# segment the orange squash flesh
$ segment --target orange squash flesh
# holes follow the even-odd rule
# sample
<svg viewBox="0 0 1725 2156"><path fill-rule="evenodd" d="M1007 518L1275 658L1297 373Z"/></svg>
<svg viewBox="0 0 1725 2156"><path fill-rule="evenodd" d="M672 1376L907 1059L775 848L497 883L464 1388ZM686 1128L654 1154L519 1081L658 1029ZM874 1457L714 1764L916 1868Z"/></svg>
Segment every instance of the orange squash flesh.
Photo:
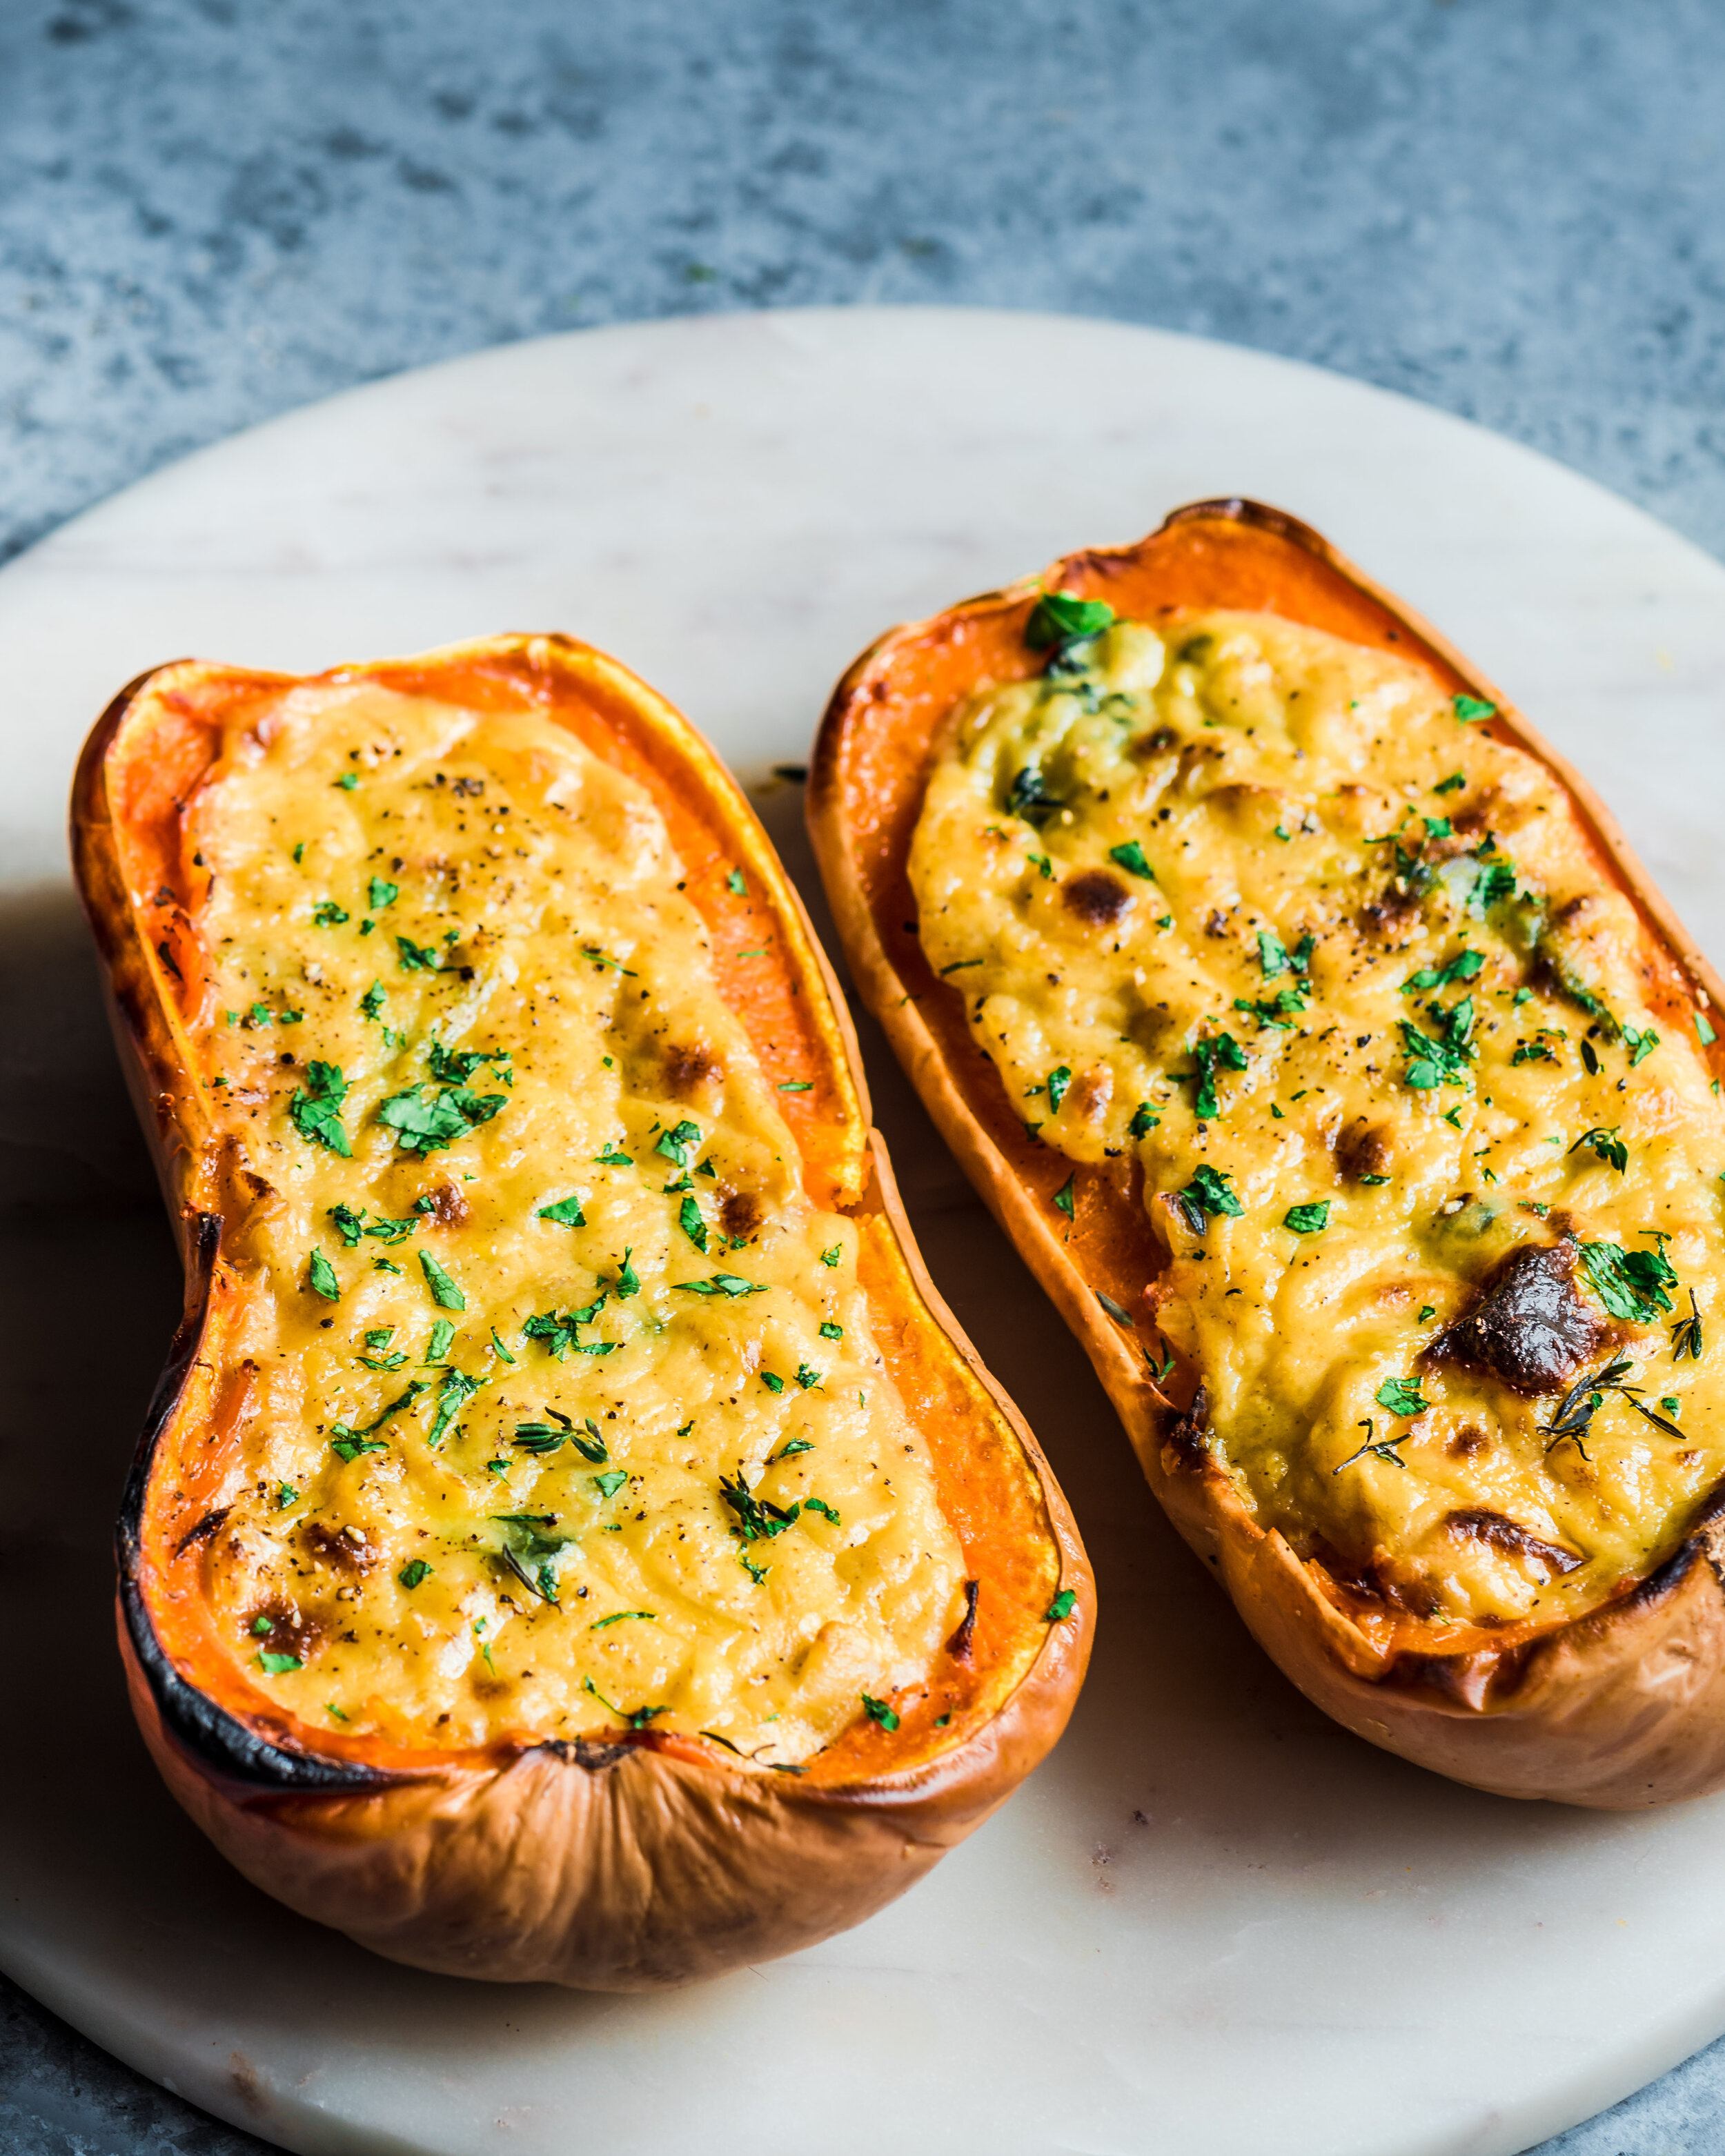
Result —
<svg viewBox="0 0 1725 2156"><path fill-rule="evenodd" d="M1044 656L1026 648L1025 624L1045 589L1108 602L1120 619L1148 623L1209 608L1269 614L1397 656L1429 672L1440 689L1497 706L1488 732L1538 758L1568 793L1599 883L1630 898L1645 932L1637 961L1649 1009L1686 1034L1697 998L1725 1004L1725 991L1585 783L1531 731L1497 689L1430 628L1291 516L1250 502L1192 504L1137 545L1074 554L1024 583L888 633L854 665L834 691L817 747L809 796L809 826L843 945L859 985L950 1145L1093 1358L1159 1498L1192 1546L1216 1568L1260 1641L1309 1696L1362 1736L1460 1779L1512 1794L1633 1809L1725 1785L1725 1609L1718 1501L1702 1505L1669 1559L1597 1610L1567 1623L1434 1630L1407 1611L1363 1613L1317 1560L1302 1561L1280 1533L1259 1527L1237 1489L1188 1424L1196 1379L1178 1358L1168 1371L1104 1314L1097 1296L1137 1312L1168 1259L1147 1218L1137 1161L1076 1162L1029 1137L993 1064L978 1052L958 986L935 977L920 943L907 864L943 721L973 691L1040 673ZM1050 1199L1070 1177L1071 1228L1054 1220ZM1725 1074L1723 1041L1705 1050L1712 1075Z"/></svg>
<svg viewBox="0 0 1725 2156"><path fill-rule="evenodd" d="M922 1269L868 1109L853 1038L802 909L757 822L715 756L672 709L616 662L568 639L515 637L334 673L310 685L367 682L481 711L529 710L551 717L652 796L711 939L718 989L782 1092L810 1201L857 1223L860 1280L892 1382L929 1450L937 1499L980 1590L972 1626L939 1656L925 1683L892 1695L893 1727L862 1717L793 1775L748 1768L706 1738L646 1727L563 1743L531 1728L496 1727L482 1746L444 1748L295 1722L254 1684L215 1622L204 1578L211 1512L250 1378L228 1346L247 1290L220 1252L248 1203L243 1165L205 1109L196 1029L211 998L198 919L209 884L187 835L189 814L226 732L291 685L286 677L186 661L141 678L116 699L87 742L74 790L73 847L83 901L105 965L120 1046L178 1229L187 1270L187 1314L141 1446L121 1526L121 1637L140 1722L171 1787L226 1853L264 1888L394 1958L465 1974L630 1989L680 1982L820 1938L892 1897L993 1809L1058 1738L1082 1679L1091 1625L1088 1572L1065 1505L1021 1419L987 1377Z"/></svg>

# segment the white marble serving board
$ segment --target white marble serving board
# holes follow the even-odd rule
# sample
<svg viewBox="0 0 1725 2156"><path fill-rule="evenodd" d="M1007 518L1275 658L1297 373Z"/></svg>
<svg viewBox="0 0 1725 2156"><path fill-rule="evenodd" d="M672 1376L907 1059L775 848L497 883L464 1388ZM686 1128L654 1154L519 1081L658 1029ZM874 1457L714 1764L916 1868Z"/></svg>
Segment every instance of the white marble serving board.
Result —
<svg viewBox="0 0 1725 2156"><path fill-rule="evenodd" d="M1597 782L1702 942L1725 957L1725 571L1633 509L1526 450L1408 401L1250 352L1123 326L999 314L869 310L700 319L530 342L357 391L200 454L62 530L0 575L0 1170L12 1435L0 1456L0 1723L13 1732L0 1783L0 1963L53 2008L147 2074L293 2151L542 2156L859 2156L875 2150L1110 2156L1504 2156L1605 2105L1725 2029L1725 1799L1628 1819L1497 1800L1445 1784L1343 1735L1286 1687L1159 1517L1081 1356L973 1200L872 1037L875 1096L934 1275L1042 1436L1096 1560L1102 1616L1091 1682L1061 1748L1004 1813L896 1907L822 1948L681 1994L625 1999L466 1984L397 1969L288 1914L230 1873L162 1794L126 1717L109 1633L107 1535L125 1460L174 1316L177 1276L109 1058L63 867L64 794L78 742L108 697L135 671L183 653L300 670L510 629L564 629L612 649L676 700L749 780L803 757L833 677L876 631L1089 542L1132 540L1184 499L1243 491L1297 511L1445 628ZM796 787L768 783L756 796L806 891L814 891Z"/></svg>

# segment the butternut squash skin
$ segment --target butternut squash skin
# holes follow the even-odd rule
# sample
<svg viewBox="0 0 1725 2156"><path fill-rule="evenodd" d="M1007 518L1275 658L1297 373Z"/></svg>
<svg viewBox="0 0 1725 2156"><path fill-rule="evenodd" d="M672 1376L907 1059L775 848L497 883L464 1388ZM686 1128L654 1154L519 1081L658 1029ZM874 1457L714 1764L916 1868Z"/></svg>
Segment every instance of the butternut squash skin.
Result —
<svg viewBox="0 0 1725 2156"><path fill-rule="evenodd" d="M981 1588L974 1624L940 1656L922 1700L903 1699L896 1730L862 1721L794 1774L745 1766L713 1743L649 1727L571 1743L506 1727L475 1750L433 1752L298 1723L253 1690L210 1630L196 1586L203 1523L186 1512L176 1482L190 1452L215 1437L224 1343L247 1287L223 1251L242 1216L245 1193L202 1104L194 1054L173 993L193 916L163 914L151 855L176 833L224 712L289 679L187 661L140 678L116 699L86 742L74 788L70 836L79 887L103 964L116 1040L177 1232L186 1270L186 1312L154 1399L126 1494L117 1535L119 1639L138 1726L175 1797L239 1871L288 1905L398 1962L449 1974L626 1992L675 1986L809 1945L859 1921L906 1889L1000 1804L1060 1737L1084 1676L1094 1616L1091 1574L1068 1508L1021 1417L986 1373L921 1265L869 1107L855 1042L825 961L763 830L719 761L678 713L617 662L569 639L508 637L316 678L382 682L454 700L527 700L648 786L673 831L696 906L711 916L726 867L741 863L771 916L778 958L765 990L739 986L718 935L720 984L754 1037L793 1024L817 1081L788 1104L812 1196L857 1221L867 1255L861 1270L882 1352L933 1456L942 1502ZM1052 1578L1068 1613L1057 1623L1017 1608L1008 1582Z"/></svg>
<svg viewBox="0 0 1725 2156"><path fill-rule="evenodd" d="M1441 687L1496 706L1489 732L1541 761L1569 795L1603 881L1626 894L1640 915L1648 992L1662 1019L1685 1028L1697 994L1725 1003L1725 991L1590 789L1460 653L1305 524L1273 508L1233 499L1188 505L1138 545L1075 554L1020 583L889 632L859 659L837 685L818 739L808 799L809 825L852 974L944 1137L1086 1351L1120 1414L1154 1492L1187 1542L1217 1573L1260 1643L1302 1691L1351 1731L1413 1761L1492 1793L1611 1810L1641 1810L1725 1786L1725 1494L1702 1503L1665 1563L1599 1609L1567 1623L1511 1629L1481 1652L1430 1652L1412 1616L1387 1645L1368 1638L1280 1532L1259 1527L1232 1478L1204 1445L1193 1371L1176 1366L1160 1384L1143 1354L1103 1312L1098 1296L1132 1311L1165 1260L1126 1178L1078 1164L1072 1230L1057 1235L1050 1201L1075 1163L1027 1137L992 1065L976 1054L957 988L934 978L916 938L906 864L942 717L982 682L1023 679L1041 663L1024 645L1024 624L1044 589L1107 601L1126 619L1211 608L1270 613L1424 666ZM1725 1071L1725 1045L1707 1046L1712 1073Z"/></svg>

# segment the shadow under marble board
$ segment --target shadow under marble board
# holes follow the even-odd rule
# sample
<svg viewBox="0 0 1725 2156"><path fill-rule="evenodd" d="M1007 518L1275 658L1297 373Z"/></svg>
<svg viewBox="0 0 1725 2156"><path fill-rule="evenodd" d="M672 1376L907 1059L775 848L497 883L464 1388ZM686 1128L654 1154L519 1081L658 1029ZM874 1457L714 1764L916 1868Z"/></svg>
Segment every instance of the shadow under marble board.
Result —
<svg viewBox="0 0 1725 2156"><path fill-rule="evenodd" d="M1456 639L1600 787L1677 908L1716 955L1725 951L1725 874L1710 819L1725 789L1725 572L1627 506L1523 449L1384 393L1257 355L1108 324L974 313L861 311L703 319L528 343L385 383L294 415L189 460L79 521L0 574L5 791L0 806L0 1244L8 1321L0 1481L3 1721L17 1737L0 1789L0 1964L52 2008L150 2076L295 2152L734 2152L1082 2148L1142 2156L1257 2156L1270 2124L1282 2156L1504 2156L1611 2102L1725 2029L1725 1810L1717 1800L1635 1818L1510 1804L1445 1784L1346 1736L1289 1690L1156 1512L1084 1359L962 1181L872 1030L862 1028L876 1102L935 1278L1040 1435L1076 1507L1098 1570L1101 1623L1091 1676L1068 1738L1007 1810L902 1902L825 1946L689 1992L623 1999L465 1984L393 1967L290 1915L231 1873L166 1797L131 1728L111 1639L109 1533L126 1458L177 1310L177 1267L111 1055L63 861L64 795L78 742L113 690L142 667L185 653L302 670L511 628L563 628L614 651L678 701L740 771L821 920L796 785L768 774L803 757L832 679L871 634L1085 543L1132 539L1183 499L1249 492L1304 516Z"/></svg>

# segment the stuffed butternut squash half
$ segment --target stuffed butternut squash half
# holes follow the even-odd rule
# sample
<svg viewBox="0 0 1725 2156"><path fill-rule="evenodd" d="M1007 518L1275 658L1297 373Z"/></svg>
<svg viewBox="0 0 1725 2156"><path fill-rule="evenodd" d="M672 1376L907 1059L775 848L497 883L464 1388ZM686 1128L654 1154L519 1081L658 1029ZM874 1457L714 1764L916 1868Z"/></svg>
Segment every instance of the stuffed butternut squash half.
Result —
<svg viewBox="0 0 1725 2156"><path fill-rule="evenodd" d="M249 1878L392 1958L451 1974L625 1990L676 1984L798 1948L857 1921L906 1887L999 1803L1057 1738L1082 1678L1091 1608L1082 1548L1034 1443L932 1291L909 1236L830 978L764 834L718 762L675 712L615 662L567 639L514 637L300 680L193 662L164 667L126 690L92 733L75 783L74 853L131 1075L184 1246L187 1308L127 1490L119 1537L121 1639L140 1726L174 1794Z"/></svg>
<svg viewBox="0 0 1725 2156"><path fill-rule="evenodd" d="M1725 1376L1720 986L1588 790L1457 653L1292 518L1235 501L1185 508L1140 546L1075 556L1026 583L888 634L843 680L820 735L809 811L824 878L855 975L944 1134L1090 1353L1170 1517L1221 1577L1260 1643L1315 1702L1371 1742L1490 1791L1618 1809L1656 1804L1725 1784Z"/></svg>

